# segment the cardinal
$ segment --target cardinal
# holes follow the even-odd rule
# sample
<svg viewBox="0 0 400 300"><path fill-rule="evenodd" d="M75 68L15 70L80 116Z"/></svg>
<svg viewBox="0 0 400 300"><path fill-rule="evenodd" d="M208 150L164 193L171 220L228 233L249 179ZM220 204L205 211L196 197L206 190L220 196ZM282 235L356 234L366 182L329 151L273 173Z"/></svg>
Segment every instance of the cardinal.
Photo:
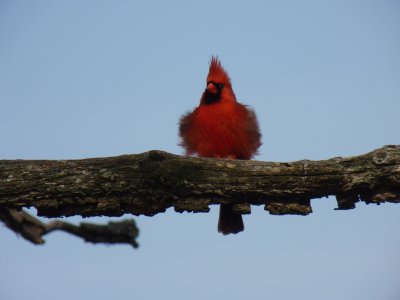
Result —
<svg viewBox="0 0 400 300"><path fill-rule="evenodd" d="M180 120L179 131L181 141L180 145L185 149L187 155L196 155L202 157L206 157L249 160L257 153L258 149L261 145L261 135L256 116L253 110L237 101L228 74L222 66L218 58L213 56L210 62L209 71L206 82L206 88L202 95L199 105L192 111L182 116ZM221 204L218 225L218 231L225 235L230 234L235 234L244 230L244 226L241 214L234 211L232 204Z"/></svg>

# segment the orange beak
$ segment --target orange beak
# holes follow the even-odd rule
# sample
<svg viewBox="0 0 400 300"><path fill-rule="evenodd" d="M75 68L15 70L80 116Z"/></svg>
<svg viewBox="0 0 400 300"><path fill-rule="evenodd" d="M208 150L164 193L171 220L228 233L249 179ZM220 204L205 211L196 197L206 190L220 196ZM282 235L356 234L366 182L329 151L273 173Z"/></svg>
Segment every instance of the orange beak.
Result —
<svg viewBox="0 0 400 300"><path fill-rule="evenodd" d="M206 88L208 92L209 92L213 94L217 94L218 91L217 88L214 83L210 82L207 86Z"/></svg>

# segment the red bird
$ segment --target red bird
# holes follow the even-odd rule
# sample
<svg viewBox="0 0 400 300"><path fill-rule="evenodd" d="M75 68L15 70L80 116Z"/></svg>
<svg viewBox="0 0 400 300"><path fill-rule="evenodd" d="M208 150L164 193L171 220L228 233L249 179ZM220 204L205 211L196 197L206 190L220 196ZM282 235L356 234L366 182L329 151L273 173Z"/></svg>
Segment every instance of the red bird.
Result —
<svg viewBox="0 0 400 300"><path fill-rule="evenodd" d="M212 57L206 84L206 88L200 100L200 105L191 112L186 114L181 117L179 131L181 139L181 145L185 148L187 156L195 154L201 157L207 157L237 159L251 159L256 153L261 144L261 135L255 114L251 109L237 101L233 90L229 76L222 66L217 57ZM242 215L234 211L232 204L221 204L218 226L218 231L224 234L237 233L244 230Z"/></svg>

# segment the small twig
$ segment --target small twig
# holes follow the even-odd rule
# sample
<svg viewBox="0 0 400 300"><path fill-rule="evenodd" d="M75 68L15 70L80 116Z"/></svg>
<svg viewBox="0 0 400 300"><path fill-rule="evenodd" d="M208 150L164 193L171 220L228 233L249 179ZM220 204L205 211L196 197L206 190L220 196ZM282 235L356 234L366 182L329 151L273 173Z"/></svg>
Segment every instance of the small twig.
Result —
<svg viewBox="0 0 400 300"><path fill-rule="evenodd" d="M45 242L43 236L55 230L61 230L77 236L83 238L85 241L95 243L105 243L109 244L124 243L129 244L136 248L139 246L136 240L138 236L139 232L134 220L123 220L119 222L109 222L103 225L88 223L80 223L78 226L64 221L58 220L52 221L46 224L25 211L19 211L11 209L0 208L0 220L4 222L8 228L19 234L27 240L35 244L44 244Z"/></svg>

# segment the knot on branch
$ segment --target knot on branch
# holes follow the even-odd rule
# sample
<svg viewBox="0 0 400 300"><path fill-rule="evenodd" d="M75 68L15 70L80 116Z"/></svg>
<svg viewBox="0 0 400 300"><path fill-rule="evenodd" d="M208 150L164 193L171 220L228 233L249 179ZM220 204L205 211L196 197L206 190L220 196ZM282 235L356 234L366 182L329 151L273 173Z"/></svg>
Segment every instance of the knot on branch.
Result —
<svg viewBox="0 0 400 300"><path fill-rule="evenodd" d="M399 154L398 152L400 148L400 146L398 145L388 145L383 147L372 152L373 154L373 160L375 164L380 165L385 164L389 164L393 163L393 160L395 160L399 158Z"/></svg>

